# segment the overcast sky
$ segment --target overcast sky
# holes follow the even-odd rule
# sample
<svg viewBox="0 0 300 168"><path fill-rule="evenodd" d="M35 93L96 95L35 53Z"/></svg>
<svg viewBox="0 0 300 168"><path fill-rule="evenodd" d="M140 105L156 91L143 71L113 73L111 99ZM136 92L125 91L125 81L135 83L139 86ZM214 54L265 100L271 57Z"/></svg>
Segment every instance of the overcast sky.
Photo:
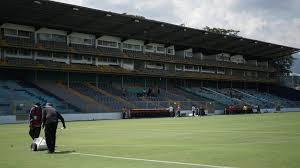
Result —
<svg viewBox="0 0 300 168"><path fill-rule="evenodd" d="M183 22L186 26L201 29L205 26L239 30L241 36L288 46L300 48L300 0L54 0L61 2L73 4L108 11L119 13L124 13L143 16L150 19L181 25Z"/></svg>

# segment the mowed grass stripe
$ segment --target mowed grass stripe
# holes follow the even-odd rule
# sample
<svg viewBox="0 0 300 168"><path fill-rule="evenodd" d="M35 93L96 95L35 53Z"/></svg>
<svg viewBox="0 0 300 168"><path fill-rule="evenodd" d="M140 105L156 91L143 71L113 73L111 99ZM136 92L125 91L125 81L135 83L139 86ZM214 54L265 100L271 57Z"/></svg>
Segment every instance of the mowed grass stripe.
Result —
<svg viewBox="0 0 300 168"><path fill-rule="evenodd" d="M68 151L74 151L78 153L95 155L100 154L106 156L143 159L174 162L189 163L201 163L207 165L220 165L245 168L265 168L269 167L276 168L286 167L293 168L300 168L300 162L299 158L300 154L300 113L272 113L274 114L251 115L221 116L211 116L203 118L170 118L148 119L126 120L94 121L84 122L67 122L67 130L58 133L57 142L58 150L63 152L52 155L47 155L46 152L31 152L29 148L31 140L28 134L28 124L18 124L0 125L0 167L11 168L19 167L26 168L32 168L32 165L45 168L59 167L70 168L76 167L85 168L93 167L126 168L138 167L147 168L193 168L194 166L175 164L170 164L151 162L86 156L80 156L67 154Z"/></svg>

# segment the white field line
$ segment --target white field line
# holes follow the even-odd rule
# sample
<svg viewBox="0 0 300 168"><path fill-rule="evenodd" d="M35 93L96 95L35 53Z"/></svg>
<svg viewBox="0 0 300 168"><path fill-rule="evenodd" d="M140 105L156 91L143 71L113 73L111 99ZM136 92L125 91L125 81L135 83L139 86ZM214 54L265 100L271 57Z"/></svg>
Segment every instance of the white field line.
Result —
<svg viewBox="0 0 300 168"><path fill-rule="evenodd" d="M214 165L200 164L193 163L179 162L170 161L156 160L144 159L138 158L120 157L114 156L102 155L90 154L84 153L80 153L74 152L69 154L75 155L90 156L95 157L99 157L113 159L127 160L138 161L150 162L159 163L169 164L178 165L185 165L199 167L216 168L233 168L235 167L219 166Z"/></svg>

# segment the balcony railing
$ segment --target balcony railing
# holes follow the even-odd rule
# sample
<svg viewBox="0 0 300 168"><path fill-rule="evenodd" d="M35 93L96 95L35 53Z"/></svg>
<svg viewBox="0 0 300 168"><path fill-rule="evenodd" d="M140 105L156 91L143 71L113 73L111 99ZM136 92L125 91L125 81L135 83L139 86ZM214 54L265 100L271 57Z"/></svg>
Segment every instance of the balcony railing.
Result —
<svg viewBox="0 0 300 168"><path fill-rule="evenodd" d="M0 47L13 47L29 49L36 50L41 50L45 51L62 52L73 54L81 54L97 56L105 56L121 58L127 58L141 60L156 61L175 64L184 64L204 66L220 68L228 68L233 69L248 70L264 72L275 72L275 69L272 67L268 67L258 66L247 64L238 64L230 62L224 62L209 60L202 60L199 58L184 58L179 56L163 55L165 54L147 53L130 51L126 51L122 52L122 51L118 49L114 49L99 47L98 48L92 47L84 47L81 45L75 45L71 44L69 47L66 43L61 43L41 41L35 44L32 40L28 39L14 38L9 38L5 37L4 39L0 40Z"/></svg>
<svg viewBox="0 0 300 168"><path fill-rule="evenodd" d="M235 76L229 75L211 74L196 72L183 72L163 70L149 69L141 69L130 71L118 66L111 66L105 65L99 66L83 64L68 64L57 62L41 60L34 61L30 59L8 58L0 60L0 66L9 68L32 69L53 70L57 70L69 72L69 71L93 73L106 73L111 74L132 75L151 76L158 77L181 78L194 79L217 80L236 81L259 82L263 82L272 83L276 82L276 79L269 79L261 76L255 77L248 77L241 75L233 75Z"/></svg>

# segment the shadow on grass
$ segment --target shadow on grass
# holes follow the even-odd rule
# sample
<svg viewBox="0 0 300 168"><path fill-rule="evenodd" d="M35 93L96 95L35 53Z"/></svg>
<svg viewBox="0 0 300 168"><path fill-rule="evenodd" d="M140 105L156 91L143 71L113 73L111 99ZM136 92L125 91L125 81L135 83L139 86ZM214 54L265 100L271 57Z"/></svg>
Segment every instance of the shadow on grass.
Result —
<svg viewBox="0 0 300 168"><path fill-rule="evenodd" d="M77 151L73 150L68 150L66 151L55 151L54 154L69 154Z"/></svg>

